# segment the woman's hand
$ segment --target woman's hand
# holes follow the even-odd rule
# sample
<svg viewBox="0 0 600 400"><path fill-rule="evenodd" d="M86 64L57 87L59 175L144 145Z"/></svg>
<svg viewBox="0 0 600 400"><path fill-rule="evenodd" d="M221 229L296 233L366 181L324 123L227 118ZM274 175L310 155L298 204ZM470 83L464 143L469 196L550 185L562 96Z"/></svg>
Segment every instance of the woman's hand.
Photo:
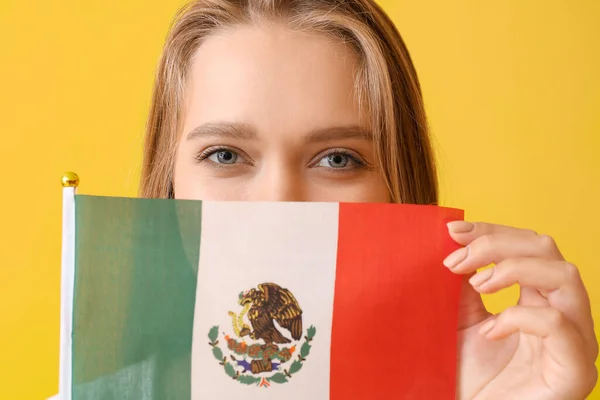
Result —
<svg viewBox="0 0 600 400"><path fill-rule="evenodd" d="M459 325L457 398L463 400L479 399L576 400L584 399L593 390L598 376L595 364L598 353L598 343L595 335L589 299L577 268L564 259L552 238L526 230L490 224L458 221L449 224L450 236L463 247L448 256L444 263L453 273L465 275L461 299ZM514 284L520 284L520 297L517 305L494 316L487 312L479 294L496 292ZM473 274L480 268L490 264L495 266Z"/></svg>

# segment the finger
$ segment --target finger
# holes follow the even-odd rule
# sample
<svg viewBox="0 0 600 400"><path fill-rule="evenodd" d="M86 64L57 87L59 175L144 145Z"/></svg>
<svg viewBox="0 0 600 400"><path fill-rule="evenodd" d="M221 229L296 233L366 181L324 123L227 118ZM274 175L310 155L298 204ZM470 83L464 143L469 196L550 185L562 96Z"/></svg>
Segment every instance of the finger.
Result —
<svg viewBox="0 0 600 400"><path fill-rule="evenodd" d="M482 270L470 278L469 282L479 293L493 293L501 289L517 284L523 287L529 287L537 289L547 298L549 293L560 289L570 295L575 295L579 301L587 300L587 296L579 289L583 289L583 284L576 267L566 261L550 260L545 260L538 258L509 258L498 263L493 267ZM573 306L580 306L581 302L576 302Z"/></svg>
<svg viewBox="0 0 600 400"><path fill-rule="evenodd" d="M516 236L537 236L536 232L532 230L517 228L504 225L481 222L457 221L451 221L447 226L451 237L460 244L466 245L479 237L491 234L506 234Z"/></svg>
<svg viewBox="0 0 600 400"><path fill-rule="evenodd" d="M525 258L529 257L547 260L564 260L557 247L553 239L548 236L526 235L516 235L504 233L492 233L478 237L466 246L457 250L452 253L444 260L444 264L455 273L465 274L474 272L478 269L493 263L497 264L509 258Z"/></svg>
<svg viewBox="0 0 600 400"><path fill-rule="evenodd" d="M545 299L544 303L532 304L525 303L525 305L549 305L556 308L574 323L579 331L590 345L596 342L589 298L577 267L565 261L548 261L532 258L519 258L505 260L494 267L483 270L471 277L469 281L475 290L483 294L493 293L518 283L523 288L529 288L536 289L541 296Z"/></svg>
<svg viewBox="0 0 600 400"><path fill-rule="evenodd" d="M509 308L482 324L479 332L490 340L501 340L512 334L519 332L541 338L544 343L544 348L551 360L557 363L574 376L589 372L585 370L588 366L595 364L589 355L590 352L588 346L581 336L579 332L571 322L563 313L552 307L536 307L517 306Z"/></svg>

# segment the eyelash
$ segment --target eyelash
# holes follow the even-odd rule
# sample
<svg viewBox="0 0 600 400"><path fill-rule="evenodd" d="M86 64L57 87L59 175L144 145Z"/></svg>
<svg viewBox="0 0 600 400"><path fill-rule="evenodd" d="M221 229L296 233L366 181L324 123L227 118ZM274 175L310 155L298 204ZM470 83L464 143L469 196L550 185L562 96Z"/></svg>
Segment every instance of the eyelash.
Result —
<svg viewBox="0 0 600 400"><path fill-rule="evenodd" d="M199 152L195 157L198 163L204 162L205 161L211 156L216 153L220 151L229 151L233 153L235 153L239 155L239 151L237 151L231 148L224 146L213 146Z"/></svg>
<svg viewBox="0 0 600 400"><path fill-rule="evenodd" d="M367 163L354 153L344 149L332 149L319 156L317 163L321 161L324 158L334 155L342 155L349 158L354 165L348 168L326 168L333 171L338 172L347 172L348 170L352 170L358 168L363 168L367 166Z"/></svg>
<svg viewBox="0 0 600 400"><path fill-rule="evenodd" d="M342 155L349 158L354 165L348 168L327 168L336 172L346 172L358 168L364 168L370 166L361 157L345 149L332 149L327 152L319 156L317 162L312 164L317 164L324 158L333 155ZM198 163L206 162L212 155L221 151L229 151L242 157L239 151L226 146L215 146L206 149L198 153L195 157ZM212 163L214 167L221 168L227 168L226 164Z"/></svg>

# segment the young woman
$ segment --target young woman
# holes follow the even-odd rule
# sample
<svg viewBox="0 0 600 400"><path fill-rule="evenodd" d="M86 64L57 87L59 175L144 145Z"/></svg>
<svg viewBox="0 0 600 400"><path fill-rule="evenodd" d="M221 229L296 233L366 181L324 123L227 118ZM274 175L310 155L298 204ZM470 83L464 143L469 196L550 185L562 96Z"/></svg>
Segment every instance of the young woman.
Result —
<svg viewBox="0 0 600 400"><path fill-rule="evenodd" d="M221 200L385 202L436 204L438 197L435 167L418 79L406 47L392 22L373 0L196 0L182 11L171 29L158 72L146 137L141 196ZM576 267L564 259L552 238L527 230L484 223L456 222L449 224L450 236L464 247L447 257L444 265L465 278L460 312L457 399L584 399L598 380L595 365L598 350L588 297ZM495 292L517 283L522 287L519 304L497 315L489 315L479 294ZM477 269L493 262L494 268L477 273Z"/></svg>

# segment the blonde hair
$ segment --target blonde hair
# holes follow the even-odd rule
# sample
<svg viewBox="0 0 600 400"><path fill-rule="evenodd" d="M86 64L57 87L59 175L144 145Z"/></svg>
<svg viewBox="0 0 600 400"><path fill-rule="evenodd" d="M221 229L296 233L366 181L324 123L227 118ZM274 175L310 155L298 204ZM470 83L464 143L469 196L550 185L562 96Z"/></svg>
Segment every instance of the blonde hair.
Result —
<svg viewBox="0 0 600 400"><path fill-rule="evenodd" d="M145 138L140 193L141 197L162 198L173 196L172 182L175 158L183 110L183 93L190 63L197 49L208 36L218 30L233 26L253 24L270 21L286 24L290 29L317 32L332 36L351 46L356 51L359 61L359 71L356 78L356 93L360 105L364 104L369 112L376 155L393 202L420 204L437 204L438 191L436 173L419 82L407 48L393 23L381 8L372 0L196 0L181 9L172 25L159 63Z"/></svg>

